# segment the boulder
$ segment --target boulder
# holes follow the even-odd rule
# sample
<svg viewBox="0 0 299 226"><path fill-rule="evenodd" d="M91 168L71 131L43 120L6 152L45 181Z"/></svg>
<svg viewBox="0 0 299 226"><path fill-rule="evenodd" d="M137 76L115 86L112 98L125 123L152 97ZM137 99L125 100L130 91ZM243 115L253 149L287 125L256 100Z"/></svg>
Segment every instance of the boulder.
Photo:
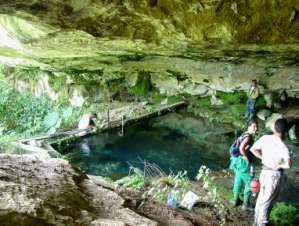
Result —
<svg viewBox="0 0 299 226"><path fill-rule="evenodd" d="M125 222L119 221L108 219L99 219L95 220L91 222L91 226L126 226Z"/></svg>
<svg viewBox="0 0 299 226"><path fill-rule="evenodd" d="M223 105L223 101L215 96L216 95L212 95L210 99L211 105L217 105L215 106L219 105Z"/></svg>
<svg viewBox="0 0 299 226"><path fill-rule="evenodd" d="M281 103L277 102L275 102L274 105L273 105L275 110L279 110L283 108L282 107Z"/></svg>
<svg viewBox="0 0 299 226"><path fill-rule="evenodd" d="M294 124L288 132L289 138L294 141L299 139L299 125Z"/></svg>
<svg viewBox="0 0 299 226"><path fill-rule="evenodd" d="M266 106L269 108L272 108L273 104L273 97L272 92L267 91L267 92L264 93L264 98L266 102Z"/></svg>
<svg viewBox="0 0 299 226"><path fill-rule="evenodd" d="M189 83L184 85L184 91L189 94L192 95L197 95L204 96L208 93L209 89L209 87L206 87L208 86L201 84Z"/></svg>
<svg viewBox="0 0 299 226"><path fill-rule="evenodd" d="M262 109L258 111L257 116L258 118L264 121L271 115L271 111L267 109Z"/></svg>
<svg viewBox="0 0 299 226"><path fill-rule="evenodd" d="M283 118L282 114L274 113L268 118L268 119L266 123L265 127L272 130L272 132L274 128L274 124L277 119Z"/></svg>
<svg viewBox="0 0 299 226"><path fill-rule="evenodd" d="M290 122L293 123L299 123L299 106L293 105L291 106L290 106L284 109L283 110L284 117Z"/></svg>
<svg viewBox="0 0 299 226"><path fill-rule="evenodd" d="M98 185L91 180L85 175L75 169L65 160L52 158L42 159L32 155L16 155L0 154L0 218L1 226L20 225L26 226L39 225L55 225L59 226L70 225L80 225L84 226L95 225L114 225L97 219L108 219L116 225L157 225L155 222L139 215L129 209L124 207L124 199L114 192Z"/></svg>

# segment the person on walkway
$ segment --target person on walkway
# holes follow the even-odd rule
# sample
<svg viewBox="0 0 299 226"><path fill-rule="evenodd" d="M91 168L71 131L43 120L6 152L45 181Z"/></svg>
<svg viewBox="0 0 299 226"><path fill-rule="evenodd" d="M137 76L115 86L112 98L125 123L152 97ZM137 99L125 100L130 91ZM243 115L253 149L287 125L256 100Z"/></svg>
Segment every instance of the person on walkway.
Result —
<svg viewBox="0 0 299 226"><path fill-rule="evenodd" d="M86 129L90 128L94 129L96 126L96 122L95 122L97 118L97 114L93 112L89 112L91 113L87 113L82 116L78 124L78 129Z"/></svg>
<svg viewBox="0 0 299 226"><path fill-rule="evenodd" d="M291 152L283 140L287 131L287 123L285 119L277 119L274 125L274 135L264 135L254 143L250 150L257 158L261 159L262 163L262 169L259 180L260 180L260 191L257 198L255 209L254 226L263 226L267 225L269 213L274 201L277 197L279 192L282 174L284 169L290 168L292 164L291 157Z"/></svg>
<svg viewBox="0 0 299 226"><path fill-rule="evenodd" d="M251 154L249 150L253 143L253 135L257 132L258 126L257 121L252 119L248 122L248 126L247 131L242 134L238 139L237 142L240 142L239 147L239 154L236 153L236 155L231 157L230 169L232 169L235 175L233 190L234 197L233 202L234 208L238 205L240 201L240 196L242 187L244 186L244 192L242 210L249 210L249 201L251 194L250 186L251 178L250 172Z"/></svg>
<svg viewBox="0 0 299 226"><path fill-rule="evenodd" d="M251 86L247 93L248 99L246 104L245 117L248 121L252 119L255 115L255 104L257 99L259 95L259 89L257 84L257 80L255 79L251 81Z"/></svg>

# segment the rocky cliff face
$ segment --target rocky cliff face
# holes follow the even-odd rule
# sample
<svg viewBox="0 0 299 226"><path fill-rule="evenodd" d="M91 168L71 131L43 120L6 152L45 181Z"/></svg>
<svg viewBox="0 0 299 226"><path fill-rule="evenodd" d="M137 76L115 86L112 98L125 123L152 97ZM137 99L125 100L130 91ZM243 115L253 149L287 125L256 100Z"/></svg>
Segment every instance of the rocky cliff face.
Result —
<svg viewBox="0 0 299 226"><path fill-rule="evenodd" d="M60 29L68 29L81 30L95 37L123 37L131 40L140 39L149 42L161 43L188 40L197 42L206 41L241 43L291 43L297 40L299 35L298 30L298 2L294 0L285 1L259 0L244 1L240 0L231 0L227 1L221 0L142 0L138 1L130 0L89 0L85 1L75 0L62 1L58 0L41 1L31 0L26 1L14 0L0 2L1 13L12 15L31 21L42 22Z"/></svg>
<svg viewBox="0 0 299 226"><path fill-rule="evenodd" d="M13 225L15 224L24 226L39 225L91 225L95 226L104 225L157 225L155 222L140 216L129 209L123 207L124 201L118 194L95 184L84 175L71 167L67 161L60 159L42 159L34 155L8 155L0 154L0 161L1 165L0 174L0 217L1 225Z"/></svg>
<svg viewBox="0 0 299 226"><path fill-rule="evenodd" d="M0 2L0 61L2 65L2 73L21 90L30 90L38 95L42 92L47 93L53 100L65 95L75 98L86 95L97 100L103 93L102 89L109 89L113 86L122 86L125 90L135 86L140 79L146 76L154 87L162 94L171 95L183 92L202 95L212 95L218 90L229 92L235 90L247 90L249 80L256 77L266 89L276 90L287 89L289 95L298 97L299 81L298 62L299 50L298 41L299 21L297 1L240 1L204 0L200 1L168 0L81 1L77 0L65 1L56 0L44 1L16 1Z"/></svg>

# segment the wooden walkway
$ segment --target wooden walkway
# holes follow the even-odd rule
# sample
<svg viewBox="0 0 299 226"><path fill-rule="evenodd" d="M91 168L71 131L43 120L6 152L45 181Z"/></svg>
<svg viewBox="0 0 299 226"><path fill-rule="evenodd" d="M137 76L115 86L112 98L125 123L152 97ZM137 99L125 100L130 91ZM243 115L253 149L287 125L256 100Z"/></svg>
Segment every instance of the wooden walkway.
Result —
<svg viewBox="0 0 299 226"><path fill-rule="evenodd" d="M145 107L143 112L141 109L140 113L130 117L124 114L113 118L112 117L110 121L106 120L96 129L73 129L75 130L57 132L51 135L45 135L24 139L18 140L19 143L35 146L41 147L44 143L51 144L64 143L64 142L73 140L82 137L98 133L111 129L120 127L140 121L159 116L178 109L179 108L184 107L188 104L184 101L180 101L173 104L162 106L155 108L150 112L144 113L149 110Z"/></svg>
<svg viewBox="0 0 299 226"><path fill-rule="evenodd" d="M119 117L117 118L112 119L110 122L106 121L105 121L103 125L100 129L103 131L104 130L121 127L123 125L125 125L133 123L147 119L160 116L175 110L179 108L183 107L187 105L187 103L183 101L182 101L169 105L165 106L161 106L160 108L155 109L154 108L152 112L144 113L137 115L133 117L129 117L125 115L119 115Z"/></svg>

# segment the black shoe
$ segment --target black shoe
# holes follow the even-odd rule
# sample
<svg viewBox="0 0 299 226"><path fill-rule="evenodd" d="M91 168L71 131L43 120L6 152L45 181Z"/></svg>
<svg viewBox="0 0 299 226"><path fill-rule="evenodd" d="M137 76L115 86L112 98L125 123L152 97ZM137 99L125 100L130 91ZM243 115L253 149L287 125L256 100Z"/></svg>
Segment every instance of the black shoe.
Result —
<svg viewBox="0 0 299 226"><path fill-rule="evenodd" d="M240 203L240 199L238 198L236 199L235 199L232 201L233 207L237 207Z"/></svg>

